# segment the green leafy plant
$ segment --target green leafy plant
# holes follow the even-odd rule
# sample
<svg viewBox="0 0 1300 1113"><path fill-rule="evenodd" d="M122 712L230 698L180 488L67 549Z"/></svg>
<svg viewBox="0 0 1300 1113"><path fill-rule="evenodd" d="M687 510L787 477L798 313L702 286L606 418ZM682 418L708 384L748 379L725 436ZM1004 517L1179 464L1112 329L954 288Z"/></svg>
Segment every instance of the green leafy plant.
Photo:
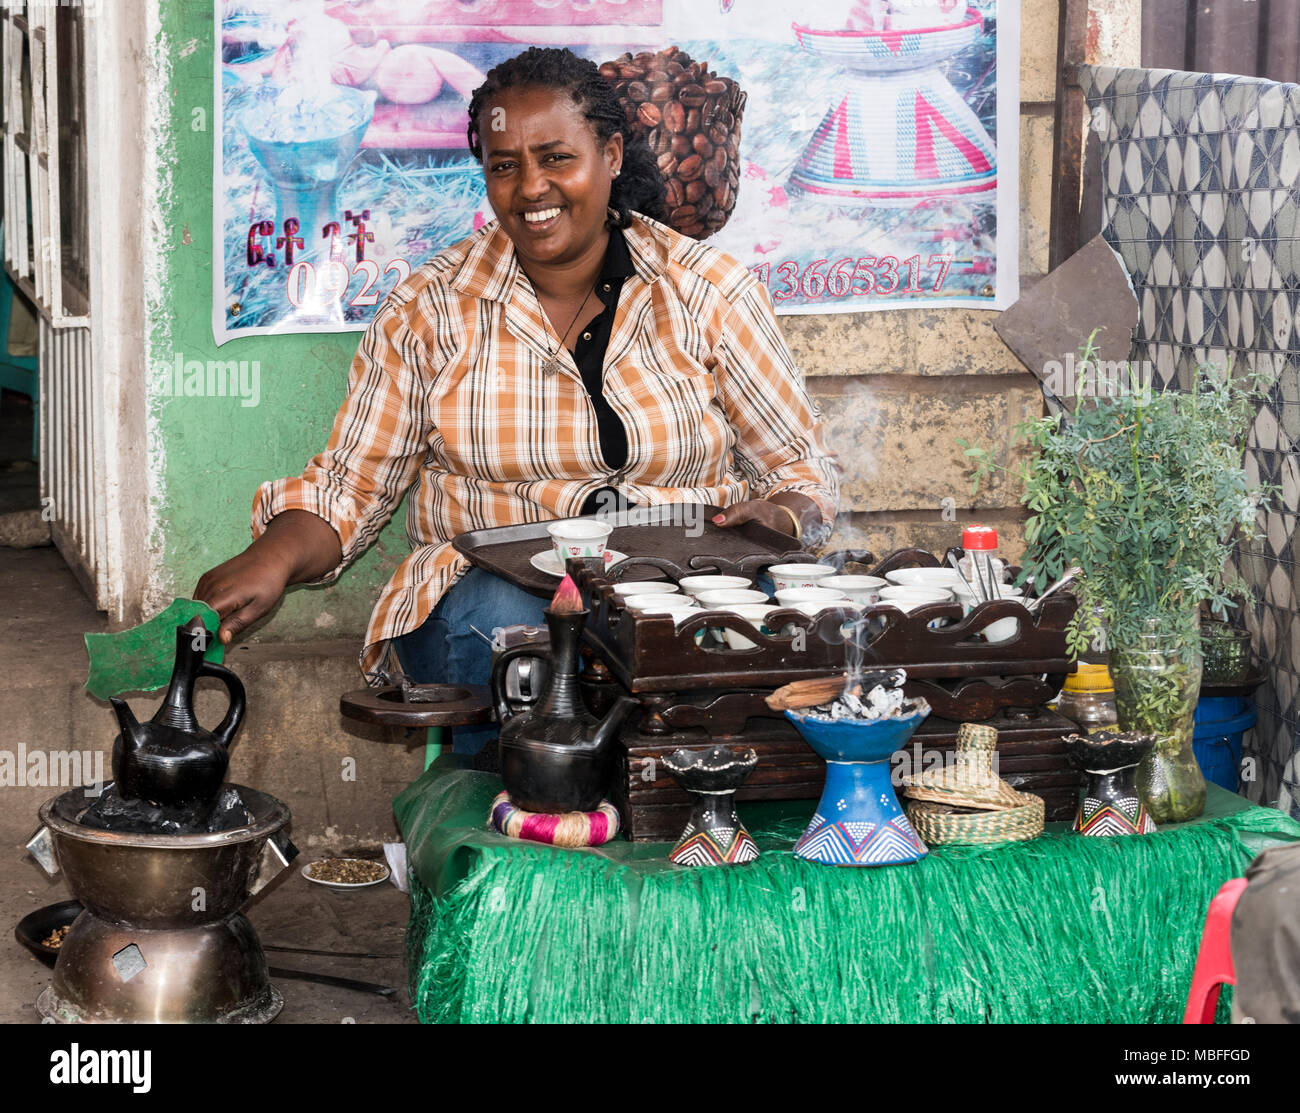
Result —
<svg viewBox="0 0 1300 1113"><path fill-rule="evenodd" d="M1173 613L1187 614L1206 602L1217 615L1234 605L1224 566L1238 537L1251 540L1259 531L1256 514L1277 488L1251 485L1242 464L1244 438L1262 397L1263 382L1256 375L1237 380L1213 367L1202 366L1191 392L1155 392L1133 373L1112 398L1078 398L1075 410L1020 424L1015 440L1027 442L1034 454L1018 468L1024 505L1031 511L1025 529L1028 551L1023 562L1024 576L1044 585L1076 563L1084 570L1077 590L1080 606L1068 632L1071 652L1082 653L1106 623L1110 642L1133 643L1152 618L1165 624ZM974 467L974 490L999 468L988 449L958 440ZM1084 364L1095 360L1094 333L1080 352Z"/></svg>
<svg viewBox="0 0 1300 1113"><path fill-rule="evenodd" d="M1191 748L1192 720L1200 684L1198 617L1202 603L1223 615L1236 589L1227 579L1226 563L1238 538L1252 540L1259 533L1258 511L1277 489L1251 485L1242 464L1244 436L1257 410L1264 383L1255 375L1234 381L1230 373L1203 365L1190 392L1154 392L1133 373L1106 398L1077 397L1075 410L1022 424L1015 432L1033 451L1018 470L1027 509L1025 575L1043 586L1074 564L1083 569L1076 590L1080 604L1067 632L1070 651L1077 657L1106 629L1121 726L1157 736L1154 750L1139 770L1138 783L1156 822L1182 821L1201 813L1206 787ZM975 489L998 467L987 449L959 441L974 467ZM1084 366L1095 361L1094 333L1080 353Z"/></svg>

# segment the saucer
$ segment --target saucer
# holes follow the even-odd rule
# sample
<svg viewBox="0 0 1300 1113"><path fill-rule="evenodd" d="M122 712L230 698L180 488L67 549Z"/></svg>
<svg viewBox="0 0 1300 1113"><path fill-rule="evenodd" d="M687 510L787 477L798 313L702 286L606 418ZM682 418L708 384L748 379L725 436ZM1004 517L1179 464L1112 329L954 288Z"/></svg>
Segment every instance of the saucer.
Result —
<svg viewBox="0 0 1300 1113"><path fill-rule="evenodd" d="M551 576L560 577L564 576L564 566L552 548L533 555L530 559L530 564L536 569ZM626 554L607 548L606 555L612 558L604 565L607 569L627 558Z"/></svg>
<svg viewBox="0 0 1300 1113"><path fill-rule="evenodd" d="M317 864L313 862L301 867L301 873L304 878L309 881L336 891L351 891L380 884L389 879L390 871L386 864L378 862L372 863L382 867L384 871L382 875L372 880L352 883L347 882L329 881L315 877L310 872L311 866ZM340 860L345 861L355 861L355 859L322 859L322 861ZM370 864L370 860L362 860Z"/></svg>

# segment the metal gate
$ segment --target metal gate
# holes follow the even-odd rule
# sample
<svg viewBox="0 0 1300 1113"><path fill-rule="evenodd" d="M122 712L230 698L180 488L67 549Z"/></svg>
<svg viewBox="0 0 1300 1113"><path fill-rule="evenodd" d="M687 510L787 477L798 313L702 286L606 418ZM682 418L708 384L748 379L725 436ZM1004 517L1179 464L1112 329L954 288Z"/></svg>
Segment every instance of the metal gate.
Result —
<svg viewBox="0 0 1300 1113"><path fill-rule="evenodd" d="M98 610L108 608L107 551L104 529L105 491L100 419L103 409L96 396L96 378L93 371L90 329L84 328L53 328L43 317L40 323L39 365L40 371L40 485L43 513L50 520L53 540Z"/></svg>
<svg viewBox="0 0 1300 1113"><path fill-rule="evenodd" d="M85 88L86 8L82 5L1 1L0 6L0 62L4 77L0 127L3 132L4 200L4 266L11 279L39 309L39 456L42 511L51 524L54 541L98 609L107 606L107 557L104 530L107 508L100 427L103 408L93 367L88 288L88 199Z"/></svg>

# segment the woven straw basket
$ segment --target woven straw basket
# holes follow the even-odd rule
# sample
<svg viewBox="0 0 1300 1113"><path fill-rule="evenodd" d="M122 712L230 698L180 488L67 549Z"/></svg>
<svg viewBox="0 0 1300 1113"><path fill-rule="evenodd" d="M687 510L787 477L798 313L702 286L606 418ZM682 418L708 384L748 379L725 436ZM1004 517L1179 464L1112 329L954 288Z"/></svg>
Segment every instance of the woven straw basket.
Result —
<svg viewBox="0 0 1300 1113"><path fill-rule="evenodd" d="M927 844L991 844L1032 839L1044 830L1045 807L1042 798L1026 793L1016 793L1021 802L1016 806L1002 810L961 811L948 805L912 799L907 805L908 817L917 832Z"/></svg>

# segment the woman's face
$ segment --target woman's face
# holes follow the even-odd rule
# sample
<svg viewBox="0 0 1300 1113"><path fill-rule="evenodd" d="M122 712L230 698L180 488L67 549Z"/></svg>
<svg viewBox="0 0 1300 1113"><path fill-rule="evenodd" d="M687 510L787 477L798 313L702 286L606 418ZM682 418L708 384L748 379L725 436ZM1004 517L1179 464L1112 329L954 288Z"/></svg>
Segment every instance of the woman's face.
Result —
<svg viewBox="0 0 1300 1113"><path fill-rule="evenodd" d="M488 201L525 265L558 265L579 259L597 243L604 232L612 179L622 163L622 136L617 134L603 145L568 93L533 86L504 91L486 103L479 121Z"/></svg>

